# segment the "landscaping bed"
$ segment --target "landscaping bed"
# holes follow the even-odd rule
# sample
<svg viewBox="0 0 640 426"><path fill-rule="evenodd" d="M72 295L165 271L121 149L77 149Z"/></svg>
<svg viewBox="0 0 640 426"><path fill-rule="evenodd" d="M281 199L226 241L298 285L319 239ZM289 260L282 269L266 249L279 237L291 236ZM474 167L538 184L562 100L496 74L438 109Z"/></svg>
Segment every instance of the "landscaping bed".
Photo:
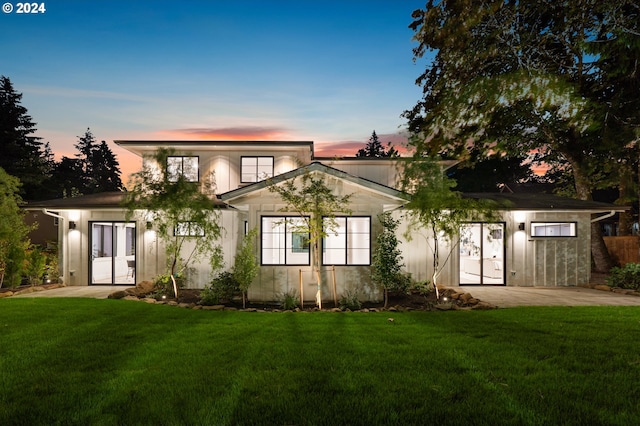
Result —
<svg viewBox="0 0 640 426"><path fill-rule="evenodd" d="M357 310L335 304L333 300L323 300L323 311L360 311L364 312L395 311L469 310L494 309L494 306L475 298L469 293L462 293L450 288L440 288L439 293L440 298L436 297L435 290L426 294L418 292L411 292L407 294L391 294L386 309L383 302L363 302ZM265 303L254 303L248 302L243 309L242 300L236 299L230 300L223 303L208 305L201 303L200 290L196 289L180 289L178 299L167 297L154 293L153 284L149 281L139 283L136 287L117 291L109 295L109 299L119 299L143 301L147 303L166 304L192 309L217 310L264 311L276 312L285 310L306 311L315 311L320 310L310 301L303 306L290 309L284 309L279 302Z"/></svg>

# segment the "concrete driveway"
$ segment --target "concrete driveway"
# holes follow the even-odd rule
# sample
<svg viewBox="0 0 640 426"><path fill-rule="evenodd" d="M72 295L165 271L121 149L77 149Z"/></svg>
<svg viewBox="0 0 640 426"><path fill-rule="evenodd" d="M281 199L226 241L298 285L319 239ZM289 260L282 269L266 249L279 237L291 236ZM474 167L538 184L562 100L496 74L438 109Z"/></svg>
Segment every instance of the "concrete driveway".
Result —
<svg viewBox="0 0 640 426"><path fill-rule="evenodd" d="M465 286L454 288L460 292L467 292L476 298L501 308L524 306L640 306L640 297L631 295L625 295L612 292L580 287L517 287L495 286Z"/></svg>

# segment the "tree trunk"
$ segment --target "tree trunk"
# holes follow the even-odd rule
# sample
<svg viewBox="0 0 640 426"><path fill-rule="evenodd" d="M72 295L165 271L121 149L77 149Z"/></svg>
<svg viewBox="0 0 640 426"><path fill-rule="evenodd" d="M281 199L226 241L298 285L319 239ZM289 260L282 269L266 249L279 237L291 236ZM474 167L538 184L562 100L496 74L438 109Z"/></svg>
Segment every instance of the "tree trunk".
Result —
<svg viewBox="0 0 640 426"><path fill-rule="evenodd" d="M627 164L621 164L619 174L619 182L618 186L619 190L619 199L615 202L620 205L628 206L633 198L633 184L631 167ZM619 213L619 223L617 233L618 236L626 236L631 235L632 221L632 216L629 210Z"/></svg>
<svg viewBox="0 0 640 426"><path fill-rule="evenodd" d="M600 225L598 222L591 223L591 252L594 272L608 272L614 265L608 250L604 242ZM574 157L564 154L571 165L575 183L576 194L578 199L588 201L592 201L591 187L587 175L583 171L579 162Z"/></svg>

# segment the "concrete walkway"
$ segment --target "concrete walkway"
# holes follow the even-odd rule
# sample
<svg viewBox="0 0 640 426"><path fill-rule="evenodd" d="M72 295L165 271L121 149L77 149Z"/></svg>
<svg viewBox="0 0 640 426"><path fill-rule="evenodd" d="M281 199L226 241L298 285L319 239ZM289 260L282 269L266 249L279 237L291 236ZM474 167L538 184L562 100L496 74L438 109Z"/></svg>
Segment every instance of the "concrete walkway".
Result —
<svg viewBox="0 0 640 426"><path fill-rule="evenodd" d="M612 292L580 287L517 287L495 286L463 286L454 288L460 292L467 292L476 298L501 308L524 306L640 306L640 297L631 295L625 295Z"/></svg>
<svg viewBox="0 0 640 426"><path fill-rule="evenodd" d="M21 294L12 296L14 298L25 298L48 297L74 297L89 298L106 299L109 294L119 290L123 290L129 287L123 286L67 286L53 289Z"/></svg>
<svg viewBox="0 0 640 426"><path fill-rule="evenodd" d="M544 287L515 287L493 286L465 286L454 288L460 292L468 292L474 297L498 307L503 308L522 306L640 306L640 297L580 287L560 287L556 288ZM23 298L36 297L82 297L104 299L112 292L125 289L125 286L71 286L19 295L13 297Z"/></svg>

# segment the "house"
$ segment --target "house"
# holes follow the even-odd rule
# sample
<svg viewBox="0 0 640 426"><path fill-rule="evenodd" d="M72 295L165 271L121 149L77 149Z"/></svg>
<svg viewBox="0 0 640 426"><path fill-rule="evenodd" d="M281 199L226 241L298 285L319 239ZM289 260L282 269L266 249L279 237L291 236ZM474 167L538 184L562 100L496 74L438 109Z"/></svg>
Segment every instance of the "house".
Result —
<svg viewBox="0 0 640 426"><path fill-rule="evenodd" d="M177 153L168 159L171 171L183 174L194 181L210 172L215 172L217 199L224 235L221 241L227 267L231 265L241 239L248 229L257 228L259 233L256 249L261 271L247 294L251 301L269 301L288 291L298 291L306 301L315 300L317 284L311 269L311 255L308 240L286 224L296 220L296 213L288 212L278 195L269 190L266 178L277 184L309 173L323 177L338 195L351 195L348 215L337 215L338 230L322 242L321 264L326 273L322 297L327 300L348 290L357 291L364 300L380 300L383 292L370 282L371 259L376 237L382 231L376 215L389 211L402 222L398 232L406 270L416 281L432 280L433 238L426 229L412 230L410 239L405 237L408 223L405 207L409 197L398 188L403 159L323 158L314 156L313 141L141 141L117 140L117 144L148 161L147 156L161 147L173 147ZM445 285L574 286L589 283L591 265L590 250L591 224L615 213L619 208L611 204L581 201L542 194L465 194L473 198L490 198L507 203L494 222L464 223L455 242L440 247L442 272L437 282ZM29 204L28 209L57 219L61 278L68 285L132 285L165 272L164 251L151 222L139 219L127 221L121 204L123 193L106 193ZM198 265L188 284L195 289L209 284L211 272L208 265Z"/></svg>

